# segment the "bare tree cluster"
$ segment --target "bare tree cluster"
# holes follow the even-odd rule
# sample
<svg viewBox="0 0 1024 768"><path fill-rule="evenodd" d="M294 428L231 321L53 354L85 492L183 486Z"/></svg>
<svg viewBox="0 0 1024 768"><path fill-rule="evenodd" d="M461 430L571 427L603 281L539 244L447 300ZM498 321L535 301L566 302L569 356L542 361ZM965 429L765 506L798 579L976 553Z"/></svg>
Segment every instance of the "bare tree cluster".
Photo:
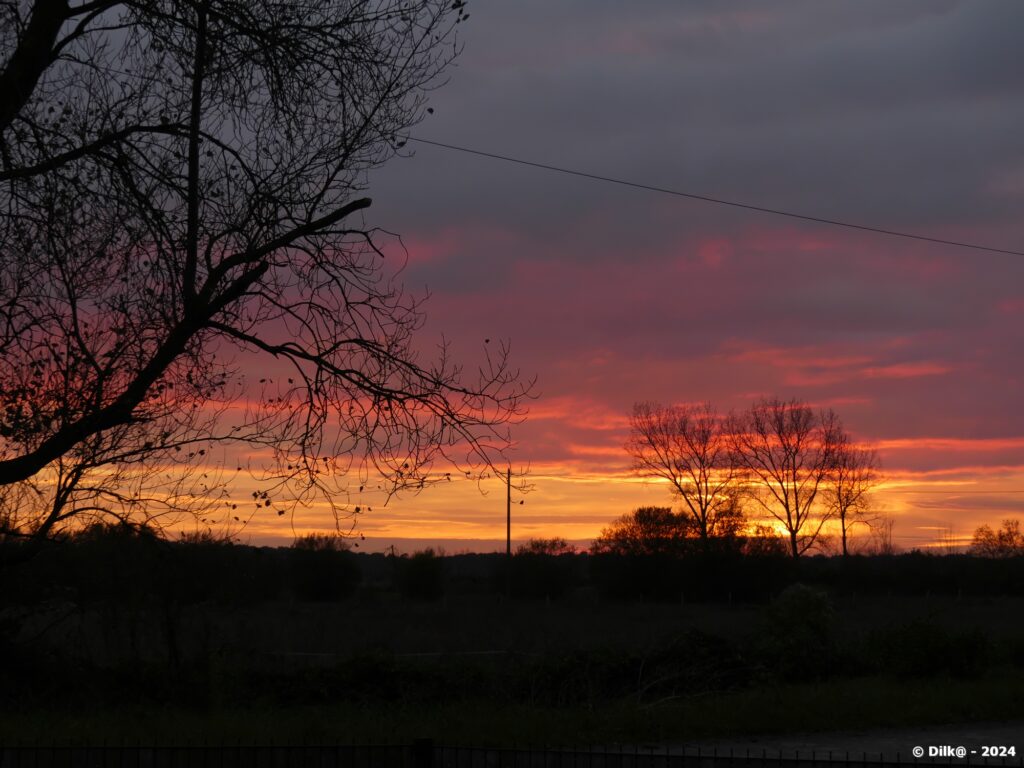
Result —
<svg viewBox="0 0 1024 768"><path fill-rule="evenodd" d="M709 403L696 406L677 406L663 407L654 403L638 403L634 407L630 420L631 434L626 449L633 459L635 472L668 481L684 505L686 513L701 540L725 534L735 518L737 468L732 460L722 420Z"/></svg>
<svg viewBox="0 0 1024 768"><path fill-rule="evenodd" d="M856 525L872 522L869 493L880 481L878 458L873 451L854 443L833 410L817 410L800 401L783 401L776 398L760 400L744 412L721 415L710 404L661 406L655 403L637 403L630 417L631 432L626 448L639 475L667 480L696 536L705 540L734 533L743 527L744 509L752 507L776 522L788 538L788 550L795 559L817 543L828 521L834 521L839 528L843 555L847 555L849 532Z"/></svg>
<svg viewBox="0 0 1024 768"><path fill-rule="evenodd" d="M1017 557L1024 556L1024 533L1018 519L1004 519L1000 528L993 530L991 526L985 525L980 526L975 530L970 547L970 553L985 557Z"/></svg>
<svg viewBox="0 0 1024 768"><path fill-rule="evenodd" d="M438 459L488 468L509 443L508 425L520 417L530 388L509 365L506 345L491 345L472 376L450 359L445 346L427 357L416 338L423 321L421 300L404 292L378 246L380 233L364 225L366 172L396 155L404 132L425 115L427 97L457 53L464 3L445 0L276 0L259 4L236 0L13 0L0 4L0 537L46 537L88 515L128 519L225 505L212 451L222 441L249 444L269 456L252 509L325 498L344 516L347 487L382 477L387 490L422 487ZM267 376L244 376L254 355Z"/></svg>

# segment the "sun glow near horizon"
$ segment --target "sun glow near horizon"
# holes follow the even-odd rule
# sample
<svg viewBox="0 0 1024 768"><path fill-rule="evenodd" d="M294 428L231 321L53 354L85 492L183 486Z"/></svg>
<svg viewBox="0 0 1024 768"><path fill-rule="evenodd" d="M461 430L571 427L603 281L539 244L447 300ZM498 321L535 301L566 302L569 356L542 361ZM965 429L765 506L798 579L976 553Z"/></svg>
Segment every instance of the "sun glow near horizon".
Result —
<svg viewBox="0 0 1024 768"><path fill-rule="evenodd" d="M966 542L977 526L1024 515L1024 465L970 476L951 469L941 472L891 472L872 494L872 506L879 516L893 521L892 540L901 549L937 547L951 535ZM587 543L620 516L642 506L669 506L679 510L679 500L672 495L668 481L638 477L627 469L612 473L592 469L588 471L551 464L535 468L527 478L533 489L527 493L512 493L512 536L515 541L557 537ZM416 494L400 494L386 503L362 505L360 513L340 518L340 529L354 536L364 551L382 550L392 540L417 540L425 547L436 541L497 542L505 539L506 498L504 481L493 478L479 483L462 480L430 487ZM322 502L290 512L285 518L256 517L241 531L243 539L258 543L288 544L295 535L337 531L328 503ZM771 517L764 513L751 515L750 522L778 527ZM853 533L854 539L863 539L868 532L858 526Z"/></svg>

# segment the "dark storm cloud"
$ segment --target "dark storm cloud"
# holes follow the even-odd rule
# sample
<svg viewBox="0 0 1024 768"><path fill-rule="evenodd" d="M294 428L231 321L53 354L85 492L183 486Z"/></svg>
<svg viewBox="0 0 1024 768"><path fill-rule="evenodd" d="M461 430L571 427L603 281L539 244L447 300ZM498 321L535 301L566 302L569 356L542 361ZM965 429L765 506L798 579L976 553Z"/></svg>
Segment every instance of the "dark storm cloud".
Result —
<svg viewBox="0 0 1024 768"><path fill-rule="evenodd" d="M717 399L732 406L760 392L846 403L857 429L868 437L1024 434L1024 417L1018 411L1024 319L1024 260L796 222L579 179L411 143L415 157L390 163L372 178L373 221L404 234L411 255L404 282L431 287L430 326L467 341L484 334L512 338L523 367L538 373L546 395L593 397L619 409L644 396ZM476 0L465 32L466 49L449 83L433 96L436 113L414 132L420 136L655 185L944 238L1024 249L1024 49L1017 38L1024 25L1024 4L951 2L608 3L587 1L501 3ZM557 429L547 424L543 435L545 457L557 457ZM829 369L838 352L854 362Z"/></svg>
<svg viewBox="0 0 1024 768"><path fill-rule="evenodd" d="M811 204L820 214L883 217L880 223L940 221L949 212L986 214L994 201L967 196L1011 159L1024 160L1018 127L1024 114L1024 100L1018 99L1024 54L1014 35L1024 21L1024 6L1012 4L907 4L917 10L893 13L872 4L733 6L716 13L694 5L482 3L468 29L465 55L449 86L436 93L437 114L418 129L423 135L620 176L777 205ZM385 173L404 174L410 188L431 189L441 168L447 194L417 201L425 223L447 202L487 220L510 215L551 231L600 205L633 220L651 201L580 181L569 182L475 158L417 147L432 162L391 165Z"/></svg>

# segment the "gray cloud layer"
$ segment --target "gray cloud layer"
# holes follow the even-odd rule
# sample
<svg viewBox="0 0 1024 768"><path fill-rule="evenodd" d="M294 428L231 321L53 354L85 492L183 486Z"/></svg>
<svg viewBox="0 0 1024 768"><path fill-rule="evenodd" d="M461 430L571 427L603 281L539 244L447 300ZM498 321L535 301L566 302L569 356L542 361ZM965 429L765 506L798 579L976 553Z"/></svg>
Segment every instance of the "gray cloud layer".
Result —
<svg viewBox="0 0 1024 768"><path fill-rule="evenodd" d="M394 161L371 178L375 222L404 234L412 251L405 282L432 288L431 327L468 340L482 334L512 337L525 367L537 371L546 394L587 394L619 407L654 394L674 391L649 371L677 370L679 399L720 399L728 406L759 390L814 399L859 398L870 404L853 410L865 435L946 434L965 436L1024 434L1024 417L1016 407L1021 389L1024 312L1024 259L884 238L731 210L410 144L416 157ZM1024 250L1024 46L1024 4L1013 2L692 2L476 2L466 29L464 56L432 103L437 112L415 131L424 137L682 190L946 238ZM738 348L838 350L870 359L839 378L794 377L792 368L735 355ZM418 259L419 247L444 241L430 259ZM609 373L607 359L639 374Z"/></svg>

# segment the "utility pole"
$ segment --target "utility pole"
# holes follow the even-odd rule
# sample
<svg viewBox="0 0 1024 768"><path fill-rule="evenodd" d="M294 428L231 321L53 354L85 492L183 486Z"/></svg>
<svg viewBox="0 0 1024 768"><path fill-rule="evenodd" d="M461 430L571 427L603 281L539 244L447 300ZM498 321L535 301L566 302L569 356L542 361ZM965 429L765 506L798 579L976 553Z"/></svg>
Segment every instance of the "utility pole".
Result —
<svg viewBox="0 0 1024 768"><path fill-rule="evenodd" d="M511 581L512 561L511 538L511 469L509 465L507 470L506 481L507 488L506 521L506 597L511 599Z"/></svg>

